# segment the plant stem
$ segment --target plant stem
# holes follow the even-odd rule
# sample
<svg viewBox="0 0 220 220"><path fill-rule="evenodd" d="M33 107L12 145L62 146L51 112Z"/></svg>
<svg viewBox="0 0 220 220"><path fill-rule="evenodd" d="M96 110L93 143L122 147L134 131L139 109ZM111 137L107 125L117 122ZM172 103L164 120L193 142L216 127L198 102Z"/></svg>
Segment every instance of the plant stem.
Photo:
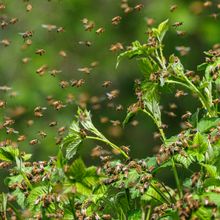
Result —
<svg viewBox="0 0 220 220"><path fill-rule="evenodd" d="M146 220L150 220L151 210L152 210L152 206L150 204L150 206L147 213Z"/></svg>
<svg viewBox="0 0 220 220"><path fill-rule="evenodd" d="M178 174L175 163L174 159L172 157L171 162L172 160L172 166L174 174L174 176L176 183L179 195L179 196L181 199L183 195L180 182Z"/></svg>
<svg viewBox="0 0 220 220"><path fill-rule="evenodd" d="M91 136L86 136L87 139L91 139L100 141L105 143L110 146L114 149L118 151L127 159L130 157L119 147L111 142L107 139L106 138L102 138Z"/></svg>

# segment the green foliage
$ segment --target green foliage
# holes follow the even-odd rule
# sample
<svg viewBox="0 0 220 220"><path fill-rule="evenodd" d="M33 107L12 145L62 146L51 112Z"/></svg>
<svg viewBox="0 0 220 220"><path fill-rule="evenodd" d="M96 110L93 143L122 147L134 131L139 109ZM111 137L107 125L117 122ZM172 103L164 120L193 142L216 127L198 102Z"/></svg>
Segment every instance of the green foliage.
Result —
<svg viewBox="0 0 220 220"><path fill-rule="evenodd" d="M5 219L15 217L19 219L120 219L136 220L165 219L174 220L181 219L198 219L207 220L220 217L220 201L219 197L220 187L220 168L218 159L220 154L219 141L219 116L218 105L211 100L217 99L216 86L216 80L212 79L212 71L219 71L216 67L219 63L218 53L206 53L212 57L212 61L197 67L201 70L205 70L205 75L200 82L196 83L186 74L179 58L172 54L167 60L163 54L163 46L162 41L168 29L168 19L157 27L149 30L147 43L143 45L136 40L129 49L118 56L117 66L124 57L135 58L138 62L144 78L137 82L135 90L137 97L137 102L131 105L124 121L124 125L128 123L133 116L139 112L143 112L153 120L160 133L162 144L158 153L154 156L139 160L130 158L128 147L120 147L108 140L93 124L90 112L83 108L79 108L66 136L62 142L57 156L47 161L30 162L31 155L20 152L19 148L10 146L4 146L0 148L1 167L11 166L9 170L10 175L5 179L5 183L8 187L8 193L2 193L0 197L0 218ZM167 138L163 128L160 103L161 89L170 84L183 87L195 95L201 103L201 109L197 110L187 122L189 126L174 136ZM106 151L100 147L96 153L102 161L101 165L87 167L84 161L78 155L78 149L84 140L98 141L107 146L112 151ZM162 181L161 174L165 168L175 181L175 185L166 184ZM183 169L188 171L185 176L180 175ZM117 158L113 153L124 157Z"/></svg>

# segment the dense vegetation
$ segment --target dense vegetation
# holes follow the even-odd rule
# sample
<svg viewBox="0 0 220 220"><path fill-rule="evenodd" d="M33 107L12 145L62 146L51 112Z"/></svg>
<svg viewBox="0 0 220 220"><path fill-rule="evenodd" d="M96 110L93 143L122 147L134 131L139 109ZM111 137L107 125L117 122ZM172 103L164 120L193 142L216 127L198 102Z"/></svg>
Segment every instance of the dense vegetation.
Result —
<svg viewBox="0 0 220 220"><path fill-rule="evenodd" d="M66 90L81 87L88 80L84 78L67 80L59 79L59 86L61 90L55 92L56 96L64 94L65 99L57 99L52 96L46 96L47 107L39 105L28 99L34 106L34 117L39 120L40 131L37 138L31 139L34 120L27 120L28 127L26 135L15 129L16 120L21 120L25 111L19 104L19 99L13 103L7 102L11 98L17 98L13 88L3 84L0 89L4 93L0 103L3 117L1 126L0 167L6 174L3 184L7 187L0 195L0 219L92 219L148 220L153 219L173 220L198 219L205 220L220 219L220 119L219 115L220 91L220 44L214 44L213 48L205 52L205 62L199 65L194 64L196 71L187 70L183 65L180 58L172 53L167 55L166 49L170 43L163 43L171 28L177 29L177 35L186 35L178 28L183 25L183 21L172 22L168 19L155 26L153 19L147 18L148 27L145 33L143 42L136 40L125 48L120 42L111 45L110 50L120 52L117 57L116 70L132 60L136 60L139 75L130 91L134 90L135 98L131 98L132 102L128 104L127 112L122 123L118 120L110 120L114 128L111 132L116 136L122 131L116 128L121 124L124 129L131 124L135 133L130 133L131 139L136 139L135 132L138 122L137 117L142 116L141 121L150 119L154 124L158 132L153 133L149 136L159 138L160 147L154 149L154 155L141 155L141 159L134 157L131 152L131 147L121 143L117 144L105 132L105 127L98 125L92 120L97 108L104 115L105 108L101 106L102 100L107 101L107 106L118 111L123 111L123 105L114 103L115 98L119 97L119 90L115 89L107 92L104 97L92 97L82 96L70 93L66 96ZM29 140L29 144L34 146L45 140L50 135L50 131L45 131L43 118L50 117L47 108L52 108L59 113L64 109L74 107L74 117L70 119L63 116L59 120L72 120L68 130L63 125L57 129L56 143L58 147L49 159L39 160L35 152L24 151L23 145ZM176 117L175 111L177 107L174 100L188 95L193 101L195 112L187 111L181 116L181 126L174 125L175 134L171 135L166 131L167 126L173 126L165 124L163 118L169 117ZM34 31L27 31L19 34L24 42L22 49L37 45L36 54L43 58L48 51L34 43ZM63 71L59 69L51 69L45 64L36 69L37 77L45 77L45 74L56 78ZM125 14L142 11L144 5L139 3L132 7L125 0L120 3ZM9 25L14 25L19 21L4 14L1 19L1 24L3 31ZM65 34L66 28L48 24L42 24L42 28L51 32L55 30L57 34ZM88 76L99 63L94 60L89 67L81 67L77 70ZM94 31L95 23L84 17L82 21L85 31ZM218 3L207 1L197 6L206 8L215 7L220 8ZM173 101L169 105L170 111L165 111L162 105L164 96ZM115 16L111 20L113 26L118 26L122 20L122 16ZM190 49L184 46L176 48L182 56L186 55ZM37 88L43 87L43 95L52 81L48 78L44 87L42 82ZM32 12L33 5L25 1L27 14ZM107 88L113 83L106 79L102 84L102 88ZM105 32L104 27L100 27L95 31L99 36ZM10 46L10 40L5 38L1 42L5 47ZM57 127L56 117L54 121L49 121L49 127ZM7 10L7 4L0 3L0 10ZM92 45L90 41L79 41L87 47ZM58 54L62 57L68 56L64 50L60 50ZM109 119L104 116L100 118L104 125ZM169 11L174 12L178 6L173 4ZM26 64L31 60L26 56L22 61ZM139 141L142 148L146 147L144 142ZM96 160L87 161L88 155ZM91 153L84 156L88 148ZM217 18L218 14L212 14L212 17ZM13 106L18 107L14 112ZM19 97L25 96L22 92ZM94 143L98 144L93 148Z"/></svg>

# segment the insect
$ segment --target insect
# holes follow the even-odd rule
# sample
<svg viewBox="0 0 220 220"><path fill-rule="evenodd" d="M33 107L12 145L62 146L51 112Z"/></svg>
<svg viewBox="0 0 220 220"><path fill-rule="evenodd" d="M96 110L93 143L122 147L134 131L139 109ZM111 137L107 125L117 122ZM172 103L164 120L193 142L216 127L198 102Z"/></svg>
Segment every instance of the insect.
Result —
<svg viewBox="0 0 220 220"><path fill-rule="evenodd" d="M5 47L9 46L11 42L10 41L9 39L4 39L0 41L0 43L4 45Z"/></svg>
<svg viewBox="0 0 220 220"><path fill-rule="evenodd" d="M118 50L123 50L124 49L123 45L119 42L116 43L111 45L110 49L109 50L113 52L120 51Z"/></svg>
<svg viewBox="0 0 220 220"><path fill-rule="evenodd" d="M211 7L213 3L211 1L207 1L205 2L204 2L203 6L206 7Z"/></svg>
<svg viewBox="0 0 220 220"><path fill-rule="evenodd" d="M177 31L177 33L176 31L177 35L182 37L186 35L186 32L184 31Z"/></svg>
<svg viewBox="0 0 220 220"><path fill-rule="evenodd" d="M85 82L85 80L84 79L80 79L78 80L72 80L71 82L71 86L72 86L75 87L73 86L77 87L77 88L82 86Z"/></svg>
<svg viewBox="0 0 220 220"><path fill-rule="evenodd" d="M110 120L110 122L111 122L113 126L119 126L121 124L119 120Z"/></svg>
<svg viewBox="0 0 220 220"><path fill-rule="evenodd" d="M88 74L90 74L91 70L91 68L87 67L81 67L83 68L78 68L78 71L81 72Z"/></svg>
<svg viewBox="0 0 220 220"><path fill-rule="evenodd" d="M27 4L26 9L27 12L30 12L32 9L33 8L31 4Z"/></svg>
<svg viewBox="0 0 220 220"><path fill-rule="evenodd" d="M0 10L2 10L6 8L6 6L2 3L0 3Z"/></svg>
<svg viewBox="0 0 220 220"><path fill-rule="evenodd" d="M96 32L98 35L101 34L105 32L105 30L102 26L100 29L99 27L96 31Z"/></svg>
<svg viewBox="0 0 220 220"><path fill-rule="evenodd" d="M33 31L27 31L23 33L20 33L18 34L22 36L24 40L33 36Z"/></svg>
<svg viewBox="0 0 220 220"><path fill-rule="evenodd" d="M184 120L190 117L192 114L192 113L188 111L183 115L180 117Z"/></svg>
<svg viewBox="0 0 220 220"><path fill-rule="evenodd" d="M95 27L95 23L93 21L89 21L87 18L83 18L82 21L82 22L84 26L85 31L93 31L91 30Z"/></svg>
<svg viewBox="0 0 220 220"><path fill-rule="evenodd" d="M134 7L135 9L135 10L139 11L145 6L142 4L138 4Z"/></svg>
<svg viewBox="0 0 220 220"><path fill-rule="evenodd" d="M189 53L190 49L190 47L181 46L178 46L175 48L179 53L180 51L180 55L183 56L187 55Z"/></svg>
<svg viewBox="0 0 220 220"><path fill-rule="evenodd" d="M57 28L57 32L60 33L65 31L66 30L62 27L58 27L60 28Z"/></svg>
<svg viewBox="0 0 220 220"><path fill-rule="evenodd" d="M18 18L11 18L9 22L11 24L16 24L18 22Z"/></svg>
<svg viewBox="0 0 220 220"><path fill-rule="evenodd" d="M60 81L60 84L61 88L67 88L69 86L69 82L64 80Z"/></svg>
<svg viewBox="0 0 220 220"><path fill-rule="evenodd" d="M148 26L150 26L154 25L155 21L155 19L151 18L146 18L146 22Z"/></svg>
<svg viewBox="0 0 220 220"><path fill-rule="evenodd" d="M42 26L41 24L42 28L44 28L48 30L49 32L57 28L56 25L48 24L42 24Z"/></svg>
<svg viewBox="0 0 220 220"><path fill-rule="evenodd" d="M8 23L7 22L3 20L0 24L1 28L3 29L8 26Z"/></svg>
<svg viewBox="0 0 220 220"><path fill-rule="evenodd" d="M181 90L177 90L175 96L177 98L181 97L182 96L186 96L188 94L186 93L185 92Z"/></svg>
<svg viewBox="0 0 220 220"><path fill-rule="evenodd" d="M4 108L6 105L6 101L2 100L0 100L0 108Z"/></svg>
<svg viewBox="0 0 220 220"><path fill-rule="evenodd" d="M43 65L37 69L36 72L37 74L41 76L45 74L46 70L48 69L47 65Z"/></svg>
<svg viewBox="0 0 220 220"><path fill-rule="evenodd" d="M30 146L31 145L35 145L39 143L38 139L31 139L33 140L29 141Z"/></svg>
<svg viewBox="0 0 220 220"><path fill-rule="evenodd" d="M115 98L119 95L119 90L113 90L108 93L106 93L108 99L111 100Z"/></svg>
<svg viewBox="0 0 220 220"><path fill-rule="evenodd" d="M170 6L170 11L173 12L177 9L178 6L175 4Z"/></svg>
<svg viewBox="0 0 220 220"><path fill-rule="evenodd" d="M23 65L24 64L27 64L30 60L30 58L28 57L24 57L22 60Z"/></svg>
<svg viewBox="0 0 220 220"><path fill-rule="evenodd" d="M18 142L21 142L26 140L26 136L24 135L20 135L17 139Z"/></svg>
<svg viewBox="0 0 220 220"><path fill-rule="evenodd" d="M35 54L37 54L41 56L47 52L43 49L37 49L35 52Z"/></svg>
<svg viewBox="0 0 220 220"><path fill-rule="evenodd" d="M6 127L6 133L9 134L17 134L20 133L13 128Z"/></svg>
<svg viewBox="0 0 220 220"><path fill-rule="evenodd" d="M102 87L108 88L106 87L108 87L113 83L109 80L107 80L102 83Z"/></svg>
<svg viewBox="0 0 220 220"><path fill-rule="evenodd" d="M65 57L67 56L67 53L65 51L61 50L59 53L60 56Z"/></svg>
<svg viewBox="0 0 220 220"><path fill-rule="evenodd" d="M123 106L120 104L116 106L116 111L122 111L123 110Z"/></svg>
<svg viewBox="0 0 220 220"><path fill-rule="evenodd" d="M92 45L91 41L79 41L78 44L88 46L86 47L90 47Z"/></svg>
<svg viewBox="0 0 220 220"><path fill-rule="evenodd" d="M39 131L38 133L41 138L44 138L48 135L43 131Z"/></svg>
<svg viewBox="0 0 220 220"><path fill-rule="evenodd" d="M112 18L112 24L114 25L118 25L120 22L122 18L119 16L115 16L117 17Z"/></svg>
<svg viewBox="0 0 220 220"><path fill-rule="evenodd" d="M48 126L53 127L57 125L57 122L55 121L53 121L48 124L50 125Z"/></svg>
<svg viewBox="0 0 220 220"><path fill-rule="evenodd" d="M183 25L183 22L176 22L172 25L175 29L176 28L180 26Z"/></svg>
<svg viewBox="0 0 220 220"><path fill-rule="evenodd" d="M60 70L52 69L54 70L50 70L49 72L51 76L55 77L57 74L63 72Z"/></svg>

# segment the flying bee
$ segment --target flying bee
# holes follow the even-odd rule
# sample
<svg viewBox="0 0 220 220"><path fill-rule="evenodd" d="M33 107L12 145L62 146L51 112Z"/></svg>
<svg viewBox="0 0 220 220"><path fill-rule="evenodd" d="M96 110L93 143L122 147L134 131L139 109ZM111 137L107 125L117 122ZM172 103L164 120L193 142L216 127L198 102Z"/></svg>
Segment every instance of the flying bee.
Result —
<svg viewBox="0 0 220 220"><path fill-rule="evenodd" d="M112 20L111 20L113 25L118 25L120 22L122 18L119 16L115 16L117 17L112 18Z"/></svg>
<svg viewBox="0 0 220 220"><path fill-rule="evenodd" d="M219 17L219 13L213 13L209 15L211 18L216 19Z"/></svg>
<svg viewBox="0 0 220 220"><path fill-rule="evenodd" d="M178 7L175 3L174 5L171 5L170 8L170 12L174 12Z"/></svg>
<svg viewBox="0 0 220 220"><path fill-rule="evenodd" d="M119 42L116 43L111 45L110 49L109 50L113 52L120 51L118 50L123 50L124 49L123 45Z"/></svg>
<svg viewBox="0 0 220 220"><path fill-rule="evenodd" d="M3 100L0 100L0 108L5 108L6 104L7 103Z"/></svg>
<svg viewBox="0 0 220 220"><path fill-rule="evenodd" d="M85 18L81 21L83 22L85 31L93 31L91 30L95 27L95 23L92 21L90 21L86 18Z"/></svg>
<svg viewBox="0 0 220 220"><path fill-rule="evenodd" d="M153 18L146 18L146 22L148 26L150 26L154 25L155 21Z"/></svg>
<svg viewBox="0 0 220 220"><path fill-rule="evenodd" d="M6 8L5 4L1 3L0 4L0 10L2 10Z"/></svg>
<svg viewBox="0 0 220 220"><path fill-rule="evenodd" d="M182 37L186 35L186 32L184 31L176 31L177 35Z"/></svg>
<svg viewBox="0 0 220 220"><path fill-rule="evenodd" d="M67 54L64 50L60 50L62 51L59 51L59 55L63 57L66 57L67 55Z"/></svg>
<svg viewBox="0 0 220 220"><path fill-rule="evenodd" d="M53 127L57 125L57 122L55 121L51 122L49 124L50 127Z"/></svg>
<svg viewBox="0 0 220 220"><path fill-rule="evenodd" d="M102 87L106 87L105 88L109 87L112 83L112 82L108 80L106 82L105 80L102 84Z"/></svg>
<svg viewBox="0 0 220 220"><path fill-rule="evenodd" d="M177 117L177 115L173 112L164 112L170 117Z"/></svg>
<svg viewBox="0 0 220 220"><path fill-rule="evenodd" d="M3 20L0 24L1 28L3 29L8 26L8 23L7 22Z"/></svg>
<svg viewBox="0 0 220 220"><path fill-rule="evenodd" d="M24 135L20 135L17 139L18 142L21 142L26 140L26 136Z"/></svg>
<svg viewBox="0 0 220 220"><path fill-rule="evenodd" d="M105 30L102 26L100 29L99 27L96 31L96 32L98 35L101 34L105 32Z"/></svg>
<svg viewBox="0 0 220 220"><path fill-rule="evenodd" d="M27 126L29 126L29 127L33 125L34 123L34 121L32 120L28 120L27 122Z"/></svg>
<svg viewBox="0 0 220 220"><path fill-rule="evenodd" d="M91 41L79 41L78 44L88 46L86 47L90 47L92 45Z"/></svg>
<svg viewBox="0 0 220 220"><path fill-rule="evenodd" d="M30 146L31 145L35 145L39 143L38 139L31 139L33 140L29 141Z"/></svg>
<svg viewBox="0 0 220 220"><path fill-rule="evenodd" d="M41 56L47 52L43 49L37 49L35 52L35 54L37 54Z"/></svg>
<svg viewBox="0 0 220 220"><path fill-rule="evenodd" d="M203 6L207 8L207 7L211 7L213 3L211 1L208 1L204 2Z"/></svg>
<svg viewBox="0 0 220 220"><path fill-rule="evenodd" d="M19 33L19 35L21 35L25 41L28 37L29 38L33 36L33 31L27 31L23 33Z"/></svg>
<svg viewBox="0 0 220 220"><path fill-rule="evenodd" d="M56 25L48 24L42 24L42 26L41 24L42 28L44 28L48 30L49 32L57 28Z"/></svg>
<svg viewBox="0 0 220 220"><path fill-rule="evenodd" d="M87 67L82 67L84 68L78 68L78 71L81 72L88 74L90 74L91 68Z"/></svg>
<svg viewBox="0 0 220 220"><path fill-rule="evenodd" d="M129 154L130 150L130 146L121 146L121 149L127 154Z"/></svg>
<svg viewBox="0 0 220 220"><path fill-rule="evenodd" d="M4 127L13 125L15 122L14 120L10 118L6 118L3 124Z"/></svg>
<svg viewBox="0 0 220 220"><path fill-rule="evenodd" d="M122 111L123 110L123 106L120 104L116 106L116 111Z"/></svg>
<svg viewBox="0 0 220 220"><path fill-rule="evenodd" d="M183 119L184 120L189 118L192 114L192 113L188 111L183 115L182 114L181 119Z"/></svg>
<svg viewBox="0 0 220 220"><path fill-rule="evenodd" d="M6 127L6 133L9 134L17 134L20 133L13 128Z"/></svg>
<svg viewBox="0 0 220 220"><path fill-rule="evenodd" d="M68 87L69 86L69 82L64 80L61 80L63 81L59 81L61 82L59 83L61 87L62 89L63 87L63 89Z"/></svg>
<svg viewBox="0 0 220 220"><path fill-rule="evenodd" d="M183 25L183 22L176 22L172 25L175 29L176 28L180 26Z"/></svg>
<svg viewBox="0 0 220 220"><path fill-rule="evenodd" d="M90 63L90 66L93 68L97 67L99 63L98 61L92 61L94 62Z"/></svg>
<svg viewBox="0 0 220 220"><path fill-rule="evenodd" d="M48 135L43 131L39 131L38 133L41 138L44 138Z"/></svg>
<svg viewBox="0 0 220 220"><path fill-rule="evenodd" d="M215 98L212 102L215 104L219 104L220 103L220 99L218 97L216 100Z"/></svg>
<svg viewBox="0 0 220 220"><path fill-rule="evenodd" d="M143 10L144 5L142 4L137 4L134 8L135 10L140 11L142 8Z"/></svg>
<svg viewBox="0 0 220 220"><path fill-rule="evenodd" d="M27 12L30 12L32 9L33 8L31 4L27 4L26 9Z"/></svg>
<svg viewBox="0 0 220 220"><path fill-rule="evenodd" d="M55 144L57 145L61 144L61 143L63 139L62 137L56 137L55 140Z"/></svg>
<svg viewBox="0 0 220 220"><path fill-rule="evenodd" d="M186 93L185 92L181 90L177 90L175 96L177 98L181 97L182 96L186 96L188 94Z"/></svg>
<svg viewBox="0 0 220 220"><path fill-rule="evenodd" d="M77 87L77 88L82 86L85 82L85 80L84 79L80 79L78 80L72 80L71 82L71 86L72 86L75 87L73 86Z"/></svg>
<svg viewBox="0 0 220 220"><path fill-rule="evenodd" d="M58 29L57 27L57 33L60 33L65 31L63 27L59 27Z"/></svg>
<svg viewBox="0 0 220 220"><path fill-rule="evenodd" d="M58 134L61 135L65 132L66 128L66 127L63 126L58 129Z"/></svg>
<svg viewBox="0 0 220 220"><path fill-rule="evenodd" d="M110 120L110 122L111 122L113 126L119 126L121 124L119 120Z"/></svg>
<svg viewBox="0 0 220 220"><path fill-rule="evenodd" d="M139 121L137 120L132 120L131 123L132 126L135 127L139 124Z"/></svg>
<svg viewBox="0 0 220 220"><path fill-rule="evenodd" d="M113 90L108 93L106 93L108 99L111 100L115 98L119 95L119 90Z"/></svg>
<svg viewBox="0 0 220 220"><path fill-rule="evenodd" d="M18 22L18 18L11 18L9 22L11 24L16 24Z"/></svg>
<svg viewBox="0 0 220 220"><path fill-rule="evenodd" d="M48 72L52 75L51 76L55 77L57 74L62 72L63 71L59 70L54 69Z"/></svg>
<svg viewBox="0 0 220 220"><path fill-rule="evenodd" d="M175 48L179 53L180 51L180 55L183 56L187 55L189 53L190 49L190 47L181 46L178 46Z"/></svg>
<svg viewBox="0 0 220 220"><path fill-rule="evenodd" d="M45 74L46 70L48 69L47 65L43 65L37 69L36 72L37 74L41 76Z"/></svg>
<svg viewBox="0 0 220 220"><path fill-rule="evenodd" d="M100 120L101 123L107 123L109 120L109 118L107 117L101 117Z"/></svg>
<svg viewBox="0 0 220 220"><path fill-rule="evenodd" d="M32 45L32 40L31 39L27 39L25 42L25 47L28 46Z"/></svg>
<svg viewBox="0 0 220 220"><path fill-rule="evenodd" d="M4 39L0 41L0 43L4 45L5 47L9 46L11 42L10 41L9 39Z"/></svg>
<svg viewBox="0 0 220 220"><path fill-rule="evenodd" d="M24 64L27 64L30 60L30 58L28 57L24 57L22 60L23 65Z"/></svg>

